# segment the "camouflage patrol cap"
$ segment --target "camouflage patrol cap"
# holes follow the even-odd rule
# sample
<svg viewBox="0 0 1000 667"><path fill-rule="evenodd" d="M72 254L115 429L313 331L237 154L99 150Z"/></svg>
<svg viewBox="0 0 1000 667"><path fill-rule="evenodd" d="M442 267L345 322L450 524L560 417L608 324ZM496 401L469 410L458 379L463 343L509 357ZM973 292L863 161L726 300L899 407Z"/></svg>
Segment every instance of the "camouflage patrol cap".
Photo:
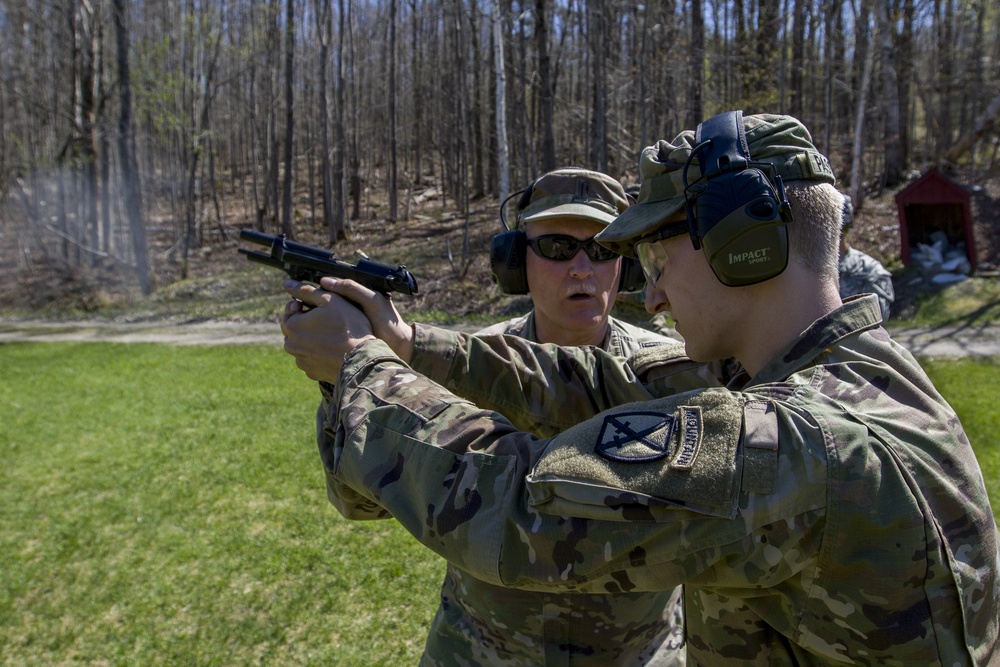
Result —
<svg viewBox="0 0 1000 667"><path fill-rule="evenodd" d="M517 207L517 225L522 229L528 222L566 218L582 219L607 225L628 208L630 203L621 184L615 179L605 174L581 168L574 167L555 170L540 177L526 190Z"/></svg>
<svg viewBox="0 0 1000 667"><path fill-rule="evenodd" d="M600 243L626 256L634 256L633 247L637 240L652 233L667 224L686 220L683 172L685 164L695 145L695 132L687 129L671 141L662 140L642 151L639 164L641 183L637 204L629 208L596 237ZM806 127L798 119L785 115L761 114L744 116L744 127L751 160L772 165L783 181L808 180L835 184L835 178L827 158L818 152ZM702 177L696 157L688 168L687 180L690 185Z"/></svg>

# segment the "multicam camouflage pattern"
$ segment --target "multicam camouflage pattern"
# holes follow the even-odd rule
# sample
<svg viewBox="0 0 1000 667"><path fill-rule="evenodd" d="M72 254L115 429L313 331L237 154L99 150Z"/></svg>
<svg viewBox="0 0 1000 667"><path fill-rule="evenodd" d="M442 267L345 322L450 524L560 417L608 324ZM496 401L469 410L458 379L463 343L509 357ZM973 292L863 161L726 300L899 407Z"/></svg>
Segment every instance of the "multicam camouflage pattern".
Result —
<svg viewBox="0 0 1000 667"><path fill-rule="evenodd" d="M473 340L460 334L420 330L413 368L435 372L442 386L402 364L381 341L368 341L348 357L325 420L330 447L321 447L331 500L347 515L389 512L424 544L483 581L532 590L570 592L657 591L685 584L687 659L690 665L770 664L987 665L996 661L1000 604L998 536L981 473L959 420L910 355L881 329L875 298L862 296L816 322L753 378L736 378L729 387L649 399L656 388L612 356L586 349L561 349L500 337ZM517 391L500 392L496 387L523 379L526 394L546 383L535 376L545 369L556 372L551 386L577 407L608 411L546 440L522 431L502 416L455 397L445 385L517 408ZM682 384L681 371L656 380ZM624 405L628 395L643 402ZM530 397L520 413L531 412Z"/></svg>
<svg viewBox="0 0 1000 667"><path fill-rule="evenodd" d="M516 666L558 665L684 665L681 587L671 591L608 595L573 594L527 591L488 584L451 565L447 571L442 591L442 600L420 662L421 666L488 665Z"/></svg>
<svg viewBox="0 0 1000 667"><path fill-rule="evenodd" d="M894 299L894 291L891 274L877 260L858 250L851 248L842 255L839 262L839 288L841 297L845 298L856 295L869 293L874 294L878 297L883 322L888 320L891 305Z"/></svg>
<svg viewBox="0 0 1000 667"><path fill-rule="evenodd" d="M608 595L526 591L485 582L449 562L441 592L441 604L434 619L420 664L425 667L449 667L453 665L619 665L684 665L682 589ZM657 334L611 318L602 349L624 359L644 348L672 342ZM533 312L481 330L476 335L503 334L537 341Z"/></svg>
<svg viewBox="0 0 1000 667"><path fill-rule="evenodd" d="M645 347L676 343L678 338L665 336L653 331L610 317L607 336L600 347L613 355L625 358L630 357ZM516 336L534 342L538 342L535 324L534 309L524 315L507 320L477 331L476 335L485 335L502 334Z"/></svg>

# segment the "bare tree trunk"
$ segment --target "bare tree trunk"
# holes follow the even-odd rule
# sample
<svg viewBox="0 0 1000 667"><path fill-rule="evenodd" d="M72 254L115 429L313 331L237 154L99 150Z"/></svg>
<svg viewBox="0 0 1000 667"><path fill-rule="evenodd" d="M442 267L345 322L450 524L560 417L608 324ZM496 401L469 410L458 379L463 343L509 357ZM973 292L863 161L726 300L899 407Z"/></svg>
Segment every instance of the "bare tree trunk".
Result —
<svg viewBox="0 0 1000 667"><path fill-rule="evenodd" d="M646 104L646 100L649 95L650 84L648 80L650 67L648 65L650 44L651 40L648 35L651 18L652 8L646 5L641 12L641 22L638 26L640 40L635 63L637 94L636 114L638 121L638 147L644 147L650 145L650 116L651 112L650 105Z"/></svg>
<svg viewBox="0 0 1000 667"><path fill-rule="evenodd" d="M901 0L900 9L902 16L902 29L897 50L898 77L900 109L900 129L901 159L904 168L910 163L912 127L915 121L912 117L912 86L914 66L913 41L914 7L914 0Z"/></svg>
<svg viewBox="0 0 1000 667"><path fill-rule="evenodd" d="M759 9L759 22L760 28L756 37L756 51L754 85L758 88L745 91L760 103L760 108L779 108L780 100L777 95L778 83L775 73L779 71L777 64L775 45L780 44L779 35L781 24L781 19L778 2L770 1L760 2Z"/></svg>
<svg viewBox="0 0 1000 667"><path fill-rule="evenodd" d="M883 144L885 159L885 165L883 175L883 185L892 189L902 180L903 166L903 156L900 125L899 88L895 63L893 43L893 27L894 22L890 21L888 3L879 1L877 22L881 39L882 73L882 92L885 108Z"/></svg>
<svg viewBox="0 0 1000 667"><path fill-rule="evenodd" d="M323 195L323 221L328 231L328 240L334 244L339 238L333 210L334 202L332 166L330 157L331 149L329 135L329 113L327 91L329 50L332 26L331 0L316 0L315 7L317 26L320 48L318 73L320 140L322 156L321 163L321 184Z"/></svg>
<svg viewBox="0 0 1000 667"><path fill-rule="evenodd" d="M548 46L549 39L546 0L535 0L535 16L536 24L535 33L538 58L539 92L539 133L541 140L541 172L548 172L556 169L556 150L553 124L554 120L554 92L551 74L551 67Z"/></svg>
<svg viewBox="0 0 1000 667"><path fill-rule="evenodd" d="M71 265L74 263L74 256L70 253L78 247L74 244L70 243L71 239L66 206L67 195L66 190L66 182L67 178L65 169L57 169L56 184L57 231L61 239L60 250L61 248L60 257L64 262ZM78 260L78 255L75 259Z"/></svg>
<svg viewBox="0 0 1000 667"><path fill-rule="evenodd" d="M252 58L247 74L248 106L250 121L250 164L254 227L255 231L264 231L263 222L266 204L266 198L262 204L261 195L260 178L264 165L262 142L258 119L257 68L256 59ZM251 32L251 45L256 53L256 32ZM255 4L251 3L250 7L252 23L255 15Z"/></svg>
<svg viewBox="0 0 1000 667"><path fill-rule="evenodd" d="M349 52L351 56L351 67L347 70L352 72L351 86L352 100L351 106L354 122L351 123L351 130L349 164L350 195L352 199L352 207L351 220L360 218L360 202L362 191L362 181L360 171L359 142L360 125L357 82L353 74L357 60L356 56L356 42L354 37L353 20L350 15L351 1L348 0L348 9L347 28L349 39Z"/></svg>
<svg viewBox="0 0 1000 667"><path fill-rule="evenodd" d="M294 94L293 90L294 64L294 0L286 0L285 49L285 101L286 107L284 167L282 198L282 231L290 238L294 236L292 224L292 198L294 159Z"/></svg>
<svg viewBox="0 0 1000 667"><path fill-rule="evenodd" d="M131 238L135 264L136 275L142 294L147 295L152 292L152 280L149 266L145 227L140 200L140 189L138 167L135 156L134 139L132 120L131 80L129 58L129 36L125 13L125 0L113 0L117 47L117 64L119 84L120 110L117 135L119 158L121 169L124 206Z"/></svg>
<svg viewBox="0 0 1000 667"><path fill-rule="evenodd" d="M864 200L862 149L864 145L864 129L869 88L873 66L875 46L872 42L870 11L867 0L862 0L862 6L861 15L856 24L859 35L859 43L864 45L862 58L863 70L858 92L855 118L854 137L852 151L850 184L849 193L852 198L856 210L860 210Z"/></svg>
<svg viewBox="0 0 1000 667"><path fill-rule="evenodd" d="M414 136L413 141L413 184L418 186L422 184L424 129L424 105L421 99L422 88L424 83L422 65L422 58L420 52L420 27L423 23L418 12L417 0L410 0L411 16L411 60L414 71L412 109L413 113L413 120L412 124Z"/></svg>
<svg viewBox="0 0 1000 667"><path fill-rule="evenodd" d="M690 100L689 105L690 117L688 127L696 127L704 118L704 109L702 83L704 79L704 33L705 29L701 3L696 0L691 3L691 19L692 27L690 60L692 69L689 85Z"/></svg>
<svg viewBox="0 0 1000 667"><path fill-rule="evenodd" d="M529 103L527 94L529 75L527 57L526 18L522 12L517 19L517 35L512 38L513 44L510 52L511 58L517 57L510 63L514 72L514 85L508 91L508 95L512 95L513 123L522 130L514 133L514 153L516 157L515 163L520 167L514 173L520 172L521 178L525 180L533 176L538 171L533 152L529 148L530 133L525 130L530 126L527 115ZM508 0L505 4L505 10L512 8L514 0Z"/></svg>
<svg viewBox="0 0 1000 667"><path fill-rule="evenodd" d="M472 55L472 65L471 70L472 78L470 100L469 127L471 134L468 152L471 159L472 180L471 197L477 199L481 198L485 194L484 171L484 162L486 151L479 149L483 145L481 120L482 112L482 70L479 40L480 25L478 5L472 2L469 9L470 41L469 49Z"/></svg>
<svg viewBox="0 0 1000 667"><path fill-rule="evenodd" d="M345 118L346 114L345 101L344 56L345 26L346 22L344 0L339 0L338 10L339 14L338 18L339 22L337 51L336 78L336 110L334 116L334 152L333 179L334 191L333 196L336 206L334 213L334 225L335 241L346 237L345 220L346 202L344 194L346 141L345 130Z"/></svg>
<svg viewBox="0 0 1000 667"><path fill-rule="evenodd" d="M588 31L591 38L592 92L592 111L590 163L593 168L606 173L608 169L607 132L607 103L606 99L607 89L606 80L607 24L604 0L587 0Z"/></svg>
<svg viewBox="0 0 1000 667"><path fill-rule="evenodd" d="M196 231L195 227L198 199L197 176L200 158L205 149L206 138L209 131L211 109L215 83L214 78L221 47L221 39L216 34L209 45L214 50L207 58L208 64L202 81L201 106L193 136L190 141L191 153L185 196L185 227L182 250L182 277L188 278L188 260L190 248L194 245Z"/></svg>
<svg viewBox="0 0 1000 667"><path fill-rule="evenodd" d="M938 41L939 65L934 71L937 78L938 100L939 107L932 112L938 117L938 130L935 134L935 154L940 155L953 140L952 106L954 101L953 91L954 63L954 34L953 29L954 13L952 0L934 0L935 21L939 37Z"/></svg>
<svg viewBox="0 0 1000 667"><path fill-rule="evenodd" d="M111 178L110 172L111 166L110 130L106 127L106 123L102 120L102 127L98 134L99 138L99 175L100 183L99 187L100 195L100 240L99 251L106 255L110 255L113 249L112 245Z"/></svg>
<svg viewBox="0 0 1000 667"><path fill-rule="evenodd" d="M502 21L499 0L492 0L492 18L494 49L494 62L496 82L495 90L497 150L497 167L499 178L499 201L504 201L510 193L509 153L506 122L506 77L504 61L504 51Z"/></svg>
<svg viewBox="0 0 1000 667"><path fill-rule="evenodd" d="M316 149L315 122L315 115L307 112L318 107L313 98L313 83L311 78L307 77L302 97L303 107L306 111L302 122L305 126L302 130L305 137L305 142L299 141L300 151L304 152L306 159L307 185L309 209L309 221L316 221L316 166L315 155Z"/></svg>
<svg viewBox="0 0 1000 667"><path fill-rule="evenodd" d="M455 22L456 26L455 55L457 93L455 97L455 116L459 126L457 151L458 157L458 176L456 180L456 199L460 203L464 218L463 227L461 261L456 275L463 280L471 263L469 238L470 228L470 204L468 174L470 147L470 126L473 119L466 109L464 92L468 90L467 69L462 54L466 49L461 30L463 9L461 0L457 0L456 4Z"/></svg>
<svg viewBox="0 0 1000 667"><path fill-rule="evenodd" d="M266 45L267 59L264 70L265 79L267 83L264 102L267 110L265 137L262 143L267 157L267 172L265 178L265 214L276 225L278 221L278 196L279 160L277 120L278 107L276 103L278 95L274 72L280 71L279 61L280 41L277 19L278 13L277 0L268 0Z"/></svg>
<svg viewBox="0 0 1000 667"><path fill-rule="evenodd" d="M792 39L792 59L790 77L790 102L789 109L791 115L802 118L804 110L804 79L803 75L805 67L805 33L806 13L805 0L794 0Z"/></svg>
<svg viewBox="0 0 1000 667"><path fill-rule="evenodd" d="M490 194L497 194L499 190L497 133L498 124L496 99L497 95L496 87L497 79L494 68L489 79L488 89L491 94L492 101L488 106L487 119L488 123L488 158L487 179ZM488 51L488 56L495 60L496 48L496 33L493 28L493 13L496 2L490 2L490 25Z"/></svg>
<svg viewBox="0 0 1000 667"><path fill-rule="evenodd" d="M396 11L396 0L389 0L390 9L389 16L389 43L388 47L389 69L388 93L389 115L389 186L389 222L396 222L398 218L398 165L396 107L396 24L397 20Z"/></svg>
<svg viewBox="0 0 1000 667"><path fill-rule="evenodd" d="M833 51L836 41L832 33L833 29L832 11L826 11L824 19L824 50L825 56L823 65L824 77L823 100L823 117L824 125L822 141L819 147L821 152L828 156L833 157L830 152L832 142L833 102L834 81L833 77L835 57Z"/></svg>
<svg viewBox="0 0 1000 667"><path fill-rule="evenodd" d="M76 122L79 133L78 147L73 153L81 170L80 205L80 216L77 241L80 247L96 251L99 245L98 236L98 212L97 208L98 186L97 163L97 102L95 92L99 75L99 57L98 26L93 7L90 3L81 2L76 6L75 29L79 59Z"/></svg>

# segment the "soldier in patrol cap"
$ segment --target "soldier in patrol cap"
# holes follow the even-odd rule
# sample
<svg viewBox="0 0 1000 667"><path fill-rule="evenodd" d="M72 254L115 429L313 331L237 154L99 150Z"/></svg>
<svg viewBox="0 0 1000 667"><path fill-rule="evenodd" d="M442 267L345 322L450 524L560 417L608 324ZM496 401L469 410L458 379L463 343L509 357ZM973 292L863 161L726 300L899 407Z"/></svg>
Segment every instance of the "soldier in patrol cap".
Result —
<svg viewBox="0 0 1000 667"><path fill-rule="evenodd" d="M593 237L629 207L629 201L621 184L610 175L570 166L544 174L523 191L516 206L514 227L493 237L491 252L491 267L494 279L501 291L507 294L530 294L532 309L525 315L489 327L477 333L502 333L521 336L531 340L562 345L597 345L620 356L628 356L644 346L666 342L663 337L610 317L618 292L638 290L644 285L643 273L636 260L623 257L596 242Z"/></svg>
<svg viewBox="0 0 1000 667"><path fill-rule="evenodd" d="M622 185L609 175L572 166L544 174L522 192L516 206L514 227L499 234L492 240L491 261L495 281L504 294L529 294L533 307L528 313L478 331L479 335L506 334L541 343L595 346L624 359L646 348L673 341L610 316L619 290L640 288L645 281L637 260L623 258L595 241L594 237L630 205ZM448 667L460 663L484 665L528 665L559 664L585 654L590 664L639 663L654 665L684 665L681 589L601 595L543 593L510 588L480 580L449 562L441 591L441 602L430 630L420 665Z"/></svg>
<svg viewBox="0 0 1000 667"><path fill-rule="evenodd" d="M842 202L827 162L795 117L729 112L642 151L640 199L597 236L604 245L641 261L647 277L646 309L671 312L693 361L735 356L746 370L725 387L680 392L688 370L678 357L640 355L624 363L596 349L541 346L504 336L474 337L403 322L387 300L353 282L323 279L322 290L286 281L286 291L313 309L290 308L283 323L287 349L307 375L324 383L326 445L320 444L330 501L347 517L391 515L424 544L479 579L530 590L586 592L653 591L683 585L688 665L821 664L996 665L1000 627L1000 557L997 530L980 469L960 421L912 356L883 329L876 296L840 301L837 265ZM540 423L590 411L594 417L542 438L498 413L515 407L535 409Z"/></svg>

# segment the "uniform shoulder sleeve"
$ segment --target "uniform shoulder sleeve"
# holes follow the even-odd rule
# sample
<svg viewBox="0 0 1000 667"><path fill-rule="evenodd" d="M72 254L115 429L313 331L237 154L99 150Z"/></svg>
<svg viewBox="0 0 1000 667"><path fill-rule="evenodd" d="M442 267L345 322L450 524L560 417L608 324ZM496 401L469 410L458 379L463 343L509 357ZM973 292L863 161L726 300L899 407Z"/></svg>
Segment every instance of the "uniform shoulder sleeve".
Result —
<svg viewBox="0 0 1000 667"><path fill-rule="evenodd" d="M695 362L686 356L684 343L676 341L668 341L663 344L642 348L629 358L628 365L639 381L655 396L669 396L688 391L721 386L727 378L723 377L721 364L715 362L711 363Z"/></svg>
<svg viewBox="0 0 1000 667"><path fill-rule="evenodd" d="M629 405L606 412L550 440L527 480L531 504L547 513L612 520L670 521L677 508L730 519L736 514L738 494L746 484L765 491L777 468L777 428L772 409L769 416L766 402L755 402L743 395L718 388ZM746 450L753 449L753 470L746 469Z"/></svg>

